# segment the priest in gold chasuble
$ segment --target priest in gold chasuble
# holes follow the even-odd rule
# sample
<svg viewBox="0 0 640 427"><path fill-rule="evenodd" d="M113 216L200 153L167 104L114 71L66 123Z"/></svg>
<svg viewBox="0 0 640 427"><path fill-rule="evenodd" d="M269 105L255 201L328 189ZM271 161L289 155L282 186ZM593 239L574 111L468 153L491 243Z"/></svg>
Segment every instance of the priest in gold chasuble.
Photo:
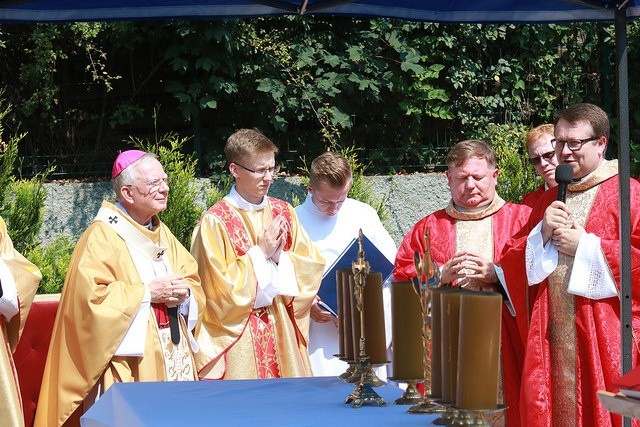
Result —
<svg viewBox="0 0 640 427"><path fill-rule="evenodd" d="M194 232L191 251L198 262L199 271L206 296L206 308L202 325L195 333L200 349L196 361L200 377L211 379L272 378L311 376L311 371L307 347L310 308L318 291L323 271L324 261L299 223L292 207L284 201L266 196L273 178L279 169L275 163L276 146L258 130L241 129L230 136L225 147L225 152L235 183L229 194L213 206L204 214Z"/></svg>
<svg viewBox="0 0 640 427"><path fill-rule="evenodd" d="M12 355L20 338L33 300L42 277L38 268L27 260L15 250L8 234L4 220L0 217L0 413L2 417L1 425L8 427L17 427L24 426L24 418L18 380Z"/></svg>
<svg viewBox="0 0 640 427"><path fill-rule="evenodd" d="M165 209L169 190L167 176L155 155L131 149L120 154L115 162L112 175L118 201L114 204L104 201L93 222L83 234L75 247L62 293L47 359L35 420L35 426L79 425L79 418L114 382L165 381L197 380L193 354L198 348L192 333L202 316L204 297L194 259L159 219L157 213Z"/></svg>

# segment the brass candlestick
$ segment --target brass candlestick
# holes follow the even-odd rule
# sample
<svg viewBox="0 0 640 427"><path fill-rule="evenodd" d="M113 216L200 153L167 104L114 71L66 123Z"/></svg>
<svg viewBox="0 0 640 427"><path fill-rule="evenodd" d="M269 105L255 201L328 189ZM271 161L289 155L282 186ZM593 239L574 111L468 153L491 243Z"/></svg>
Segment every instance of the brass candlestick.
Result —
<svg viewBox="0 0 640 427"><path fill-rule="evenodd" d="M418 380L396 380L400 382L406 382L407 386L402 396L394 401L394 404L401 405L415 405L420 403L423 401L423 397L417 389L417 384L423 380L422 379Z"/></svg>
<svg viewBox="0 0 640 427"><path fill-rule="evenodd" d="M346 398L345 403L352 403L352 407L356 408L364 404L374 404L382 406L386 405L383 399L373 389L371 385L372 378L378 378L373 371L369 358L366 353L365 344L365 328L364 287L366 284L366 278L370 271L370 265L365 259L365 255L363 247L363 234L361 229L358 238L359 248L357 260L352 263L352 270L354 277L355 286L354 295L357 307L360 317L360 335L358 360L357 364L360 372L360 381L356 389Z"/></svg>
<svg viewBox="0 0 640 427"><path fill-rule="evenodd" d="M424 388L424 395L422 402L409 408L408 413L419 413L430 414L441 413L445 410L431 397L431 317L429 311L431 296L430 289L440 286L440 272L438 267L431 257L429 233L427 228L424 235L425 243L425 251L422 255L419 251L414 251L414 263L416 271L416 276L413 281L415 293L419 297L421 312L423 316L423 330L422 334L423 346Z"/></svg>
<svg viewBox="0 0 640 427"><path fill-rule="evenodd" d="M498 405L495 409L471 410L456 408L456 415L450 425L457 426L472 426L489 427L494 424L486 419L504 412L508 408L504 405Z"/></svg>

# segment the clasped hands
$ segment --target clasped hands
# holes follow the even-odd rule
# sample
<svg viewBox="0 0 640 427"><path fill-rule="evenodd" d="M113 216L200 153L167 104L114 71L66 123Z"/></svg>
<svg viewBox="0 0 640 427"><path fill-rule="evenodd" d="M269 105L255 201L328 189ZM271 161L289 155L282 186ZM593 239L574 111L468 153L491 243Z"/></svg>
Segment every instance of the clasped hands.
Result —
<svg viewBox="0 0 640 427"><path fill-rule="evenodd" d="M493 284L497 282L498 278L496 274L493 261L484 258L476 254L465 251L461 251L457 253L443 265L441 273L441 284L449 284L457 280L464 278L476 279L484 283Z"/></svg>
<svg viewBox="0 0 640 427"><path fill-rule="evenodd" d="M261 235L258 238L257 244L264 254L267 259L272 259L277 265L282 250L286 242L289 231L288 223L286 222L285 218L281 216L277 216L263 231Z"/></svg>
<svg viewBox="0 0 640 427"><path fill-rule="evenodd" d="M545 244L550 240L553 245L557 250L570 256L575 256L580 239L585 232L584 228L579 224L573 220L572 213L563 201L554 201L545 211L542 223L542 237Z"/></svg>
<svg viewBox="0 0 640 427"><path fill-rule="evenodd" d="M178 306L187 300L190 295L190 289L188 283L184 280L184 276L180 275L172 275L168 276L157 278L148 283L148 287L150 291L152 303L163 303L170 307Z"/></svg>

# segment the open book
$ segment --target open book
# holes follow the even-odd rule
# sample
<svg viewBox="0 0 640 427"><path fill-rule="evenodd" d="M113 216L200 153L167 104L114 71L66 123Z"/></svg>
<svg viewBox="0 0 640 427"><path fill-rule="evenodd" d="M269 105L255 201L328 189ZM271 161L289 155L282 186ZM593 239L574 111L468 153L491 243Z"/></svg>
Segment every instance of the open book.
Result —
<svg viewBox="0 0 640 427"><path fill-rule="evenodd" d="M336 275L336 271L338 270L352 267L352 263L357 260L358 252L359 248L358 239L354 238L324 274L322 280L318 296L322 300L321 307L337 316L338 311L337 304ZM363 234L363 247L365 254L365 259L369 264L372 272L380 272L383 276L383 284L393 272L394 266L374 244Z"/></svg>

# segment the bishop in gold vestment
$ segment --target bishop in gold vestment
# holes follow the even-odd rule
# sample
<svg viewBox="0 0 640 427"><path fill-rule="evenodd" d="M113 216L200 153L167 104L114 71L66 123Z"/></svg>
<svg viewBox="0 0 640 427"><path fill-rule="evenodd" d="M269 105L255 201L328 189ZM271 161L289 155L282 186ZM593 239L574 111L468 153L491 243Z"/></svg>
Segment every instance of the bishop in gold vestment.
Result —
<svg viewBox="0 0 640 427"><path fill-rule="evenodd" d="M0 217L0 284L2 291L0 298L0 410L2 426L11 427L24 426L24 420L18 382L12 356L22 332L24 325L41 278L41 274L37 267L31 263L15 250L8 234L4 220Z"/></svg>
<svg viewBox="0 0 640 427"><path fill-rule="evenodd" d="M165 208L169 189L163 169L153 155L137 152L133 163L123 165L133 170L125 173L123 178L113 182L120 200L116 205L105 201L93 222L83 234L75 247L62 293L44 373L35 422L36 426L78 425L79 418L102 393L115 382L197 380L192 351L194 341L191 334L202 314L204 299L194 259L155 214ZM178 316L179 342L175 342L170 335L168 308L178 305L183 316Z"/></svg>

